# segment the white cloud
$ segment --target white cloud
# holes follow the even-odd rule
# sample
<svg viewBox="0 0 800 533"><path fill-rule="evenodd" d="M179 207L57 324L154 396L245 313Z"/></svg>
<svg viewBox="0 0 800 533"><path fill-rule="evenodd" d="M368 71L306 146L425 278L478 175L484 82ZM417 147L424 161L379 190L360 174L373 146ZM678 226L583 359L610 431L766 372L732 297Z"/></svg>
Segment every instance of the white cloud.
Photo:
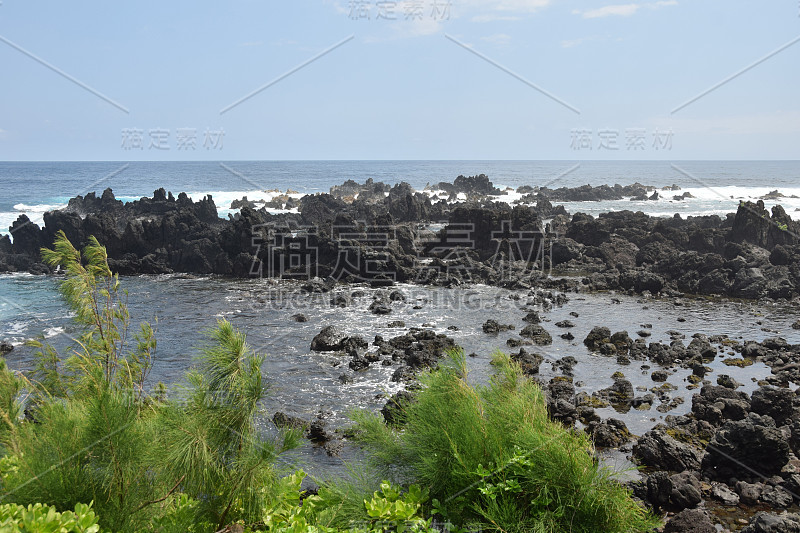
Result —
<svg viewBox="0 0 800 533"><path fill-rule="evenodd" d="M454 5L454 14L457 5L459 14L466 13L475 13L471 18L472 22L512 21L521 19L520 15L531 14L549 6L553 0L463 0Z"/></svg>
<svg viewBox="0 0 800 533"><path fill-rule="evenodd" d="M592 38L577 38L579 39L568 40L564 40L560 43L563 48L569 48L577 46L591 39Z"/></svg>
<svg viewBox="0 0 800 533"><path fill-rule="evenodd" d="M642 8L657 9L678 4L678 0L660 0L654 2L640 3L618 4L609 5L599 8L587 10L573 10L572 13L580 15L586 19L601 18L609 16L631 16Z"/></svg>
<svg viewBox="0 0 800 533"><path fill-rule="evenodd" d="M473 16L471 20L473 22L482 22L505 21L513 21L520 20L521 17L516 16L502 15L490 13L488 14L484 14Z"/></svg>
<svg viewBox="0 0 800 533"><path fill-rule="evenodd" d="M380 30L365 37L364 41L369 43L384 42L400 39L417 37L431 35L438 33L443 29L443 25L438 21L431 18L424 18L415 20L399 20L385 25L379 24L372 25L371 28Z"/></svg>
<svg viewBox="0 0 800 533"><path fill-rule="evenodd" d="M419 7L424 5L425 17L439 23L458 18L467 18L473 22L513 21L520 20L523 15L530 15L552 4L554 0L407 0L400 0L391 3L397 22L403 21L407 7L410 11L413 6ZM323 0L324 4L330 5L338 14L348 16L352 15L352 8L351 3L340 0ZM446 15L437 20L429 16L435 1L439 10L446 9ZM369 1L367 5L371 20L375 21L374 17L377 12L375 2ZM427 35L431 33L432 24L421 24L419 35Z"/></svg>
<svg viewBox="0 0 800 533"><path fill-rule="evenodd" d="M486 0L473 3L482 4L486 7L501 11L522 12L534 12L548 6L551 2L551 0Z"/></svg>
<svg viewBox="0 0 800 533"><path fill-rule="evenodd" d="M595 9L583 11L575 10L572 12L576 14L581 14L583 18L591 19L592 18L601 18L614 15L621 16L629 16L634 14L642 6L639 4L619 4L615 5L610 5Z"/></svg>
<svg viewBox="0 0 800 533"><path fill-rule="evenodd" d="M484 41L500 46L506 46L510 43L512 39L510 35L504 34L496 34L480 38Z"/></svg>
<svg viewBox="0 0 800 533"><path fill-rule="evenodd" d="M404 22L394 25L398 30L411 36L421 36L434 34L439 32L444 27L437 20L430 18L422 18L409 23Z"/></svg>

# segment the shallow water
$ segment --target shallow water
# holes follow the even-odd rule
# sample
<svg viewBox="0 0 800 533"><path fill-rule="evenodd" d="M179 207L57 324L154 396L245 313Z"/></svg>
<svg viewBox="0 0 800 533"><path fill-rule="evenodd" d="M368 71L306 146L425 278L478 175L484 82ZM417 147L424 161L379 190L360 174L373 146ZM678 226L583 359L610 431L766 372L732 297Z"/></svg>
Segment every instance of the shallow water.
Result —
<svg viewBox="0 0 800 533"><path fill-rule="evenodd" d="M174 395L203 337L198 334L223 316L245 332L252 347L267 356L263 368L269 389L259 422L268 431L272 414L278 410L308 419L327 411L332 428L347 425L347 412L355 408L380 409L388 395L402 388L389 380L397 365L384 367L376 363L358 374L348 368L346 356L309 352L310 341L325 325L336 324L349 335L360 335L370 342L378 334L387 339L404 333L407 329L386 327L390 321L404 320L406 328L424 326L452 337L468 353L478 354L467 359L473 382L485 383L493 372L489 363L493 350L514 351L505 344L526 324L521 319L532 308L527 291L513 291L484 286L453 289L428 288L406 285L394 287L405 293L407 301L393 303L392 315L374 316L367 309L377 289L357 286L340 287L330 294L300 295L296 285L257 279L239 280L169 276L122 277L122 286L128 290L133 321L157 319L158 349L150 385L161 381L171 386ZM759 340L780 334L791 343L800 343L800 332L789 327L797 319L798 309L788 304L758 304L725 300L683 299L680 306L669 300L653 300L608 293L596 294L568 294L569 302L546 312L539 307L543 326L553 335L553 346L525 348L542 354L541 378L546 380L557 375L549 363L567 355L577 358L573 377L579 391L591 392L612 385L612 373L622 371L635 387L657 387L648 374L658 366L645 360L622 366L614 358L590 353L581 343L593 326L603 325L613 331L627 330L633 339L642 324L651 323L649 342L670 342L669 329L685 333L687 346L693 333L726 334L736 340ZM18 346L7 358L12 368L23 370L30 366L31 351L19 342L44 332L55 346L65 347L76 330L58 296L54 278L15 275L0 277L0 338L12 339ZM668 414L682 414L690 411L692 390L687 389L689 370L679 369L667 381L677 387L671 397L684 397L685 403L666 413L657 412L658 400L650 410L619 413L610 408L597 410L602 417L612 416L624 420L633 434L641 435ZM715 383L717 374L727 374L743 384L741 390L752 392L758 380L770 374L762 362L743 368L725 366L717 355L706 378ZM341 468L341 459L327 457L324 452L308 445L293 457L319 473ZM481 326L489 317L517 329L494 336L483 333ZM332 294L362 292L348 308L333 307L329 304ZM556 321L572 319L574 340L569 342L558 336L567 330L555 326ZM291 315L304 312L309 322L294 322ZM343 373L353 377L353 382L344 386L338 379ZM352 450L342 456L353 460Z"/></svg>

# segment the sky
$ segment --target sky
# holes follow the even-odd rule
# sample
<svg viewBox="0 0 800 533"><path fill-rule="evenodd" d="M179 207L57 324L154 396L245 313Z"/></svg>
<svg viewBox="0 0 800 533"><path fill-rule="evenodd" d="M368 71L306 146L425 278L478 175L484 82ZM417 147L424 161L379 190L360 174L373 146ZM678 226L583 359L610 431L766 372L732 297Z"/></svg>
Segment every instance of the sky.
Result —
<svg viewBox="0 0 800 533"><path fill-rule="evenodd" d="M0 4L0 160L115 160L476 159L631 159L678 160L701 159L798 159L800 145L800 5L797 0L744 1L732 0L565 1L559 0L251 1L94 2L2 0Z"/></svg>

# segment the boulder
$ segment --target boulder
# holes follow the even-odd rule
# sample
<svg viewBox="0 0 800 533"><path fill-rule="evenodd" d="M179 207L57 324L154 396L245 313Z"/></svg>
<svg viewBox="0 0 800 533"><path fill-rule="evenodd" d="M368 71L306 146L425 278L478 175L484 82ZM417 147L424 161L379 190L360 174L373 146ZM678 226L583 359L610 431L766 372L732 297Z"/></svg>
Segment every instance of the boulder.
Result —
<svg viewBox="0 0 800 533"><path fill-rule="evenodd" d="M752 393L751 398L751 410L757 414L770 416L775 422L777 426L783 425L792 417L793 409L793 399L795 395L789 388L761 387Z"/></svg>
<svg viewBox="0 0 800 533"><path fill-rule="evenodd" d="M700 466L700 452L692 446L678 441L671 437L661 429L653 429L639 439L633 450L633 457L639 464L666 471L681 472L688 470L697 470Z"/></svg>
<svg viewBox="0 0 800 533"><path fill-rule="evenodd" d="M416 401L415 395L405 390L402 390L392 395L381 410L381 413L387 425L396 426L401 425L404 421L404 411L406 406Z"/></svg>
<svg viewBox="0 0 800 533"><path fill-rule="evenodd" d="M753 516L748 525L741 530L740 533L800 533L800 517L796 514L785 513L780 515L770 512L760 511Z"/></svg>
<svg viewBox="0 0 800 533"><path fill-rule="evenodd" d="M614 383L609 387L599 390L595 394L599 397L608 401L612 404L625 404L629 405L634 399L634 388L630 381L626 379L617 371L612 377Z"/></svg>
<svg viewBox="0 0 800 533"><path fill-rule="evenodd" d="M646 483L647 491L647 501L659 510L680 511L684 509L696 507L702 501L701 484L693 472L683 472L671 475L667 472L657 471L647 477Z"/></svg>
<svg viewBox="0 0 800 533"><path fill-rule="evenodd" d="M667 522L662 533L716 533L717 530L706 511L698 509L687 509L675 515Z"/></svg>
<svg viewBox="0 0 800 533"><path fill-rule="evenodd" d="M342 350L344 341L348 337L336 326L330 325L323 328L312 340L310 350L318 352Z"/></svg>
<svg viewBox="0 0 800 533"><path fill-rule="evenodd" d="M587 432L592 438L595 446L603 448L617 448L629 441L632 436L624 422L610 417L608 420L600 422L591 422L587 428Z"/></svg>
<svg viewBox="0 0 800 533"><path fill-rule="evenodd" d="M603 345L610 342L611 333L610 329L606 327L597 326L592 329L583 342L591 351L599 351Z"/></svg>
<svg viewBox="0 0 800 533"><path fill-rule="evenodd" d="M300 430L304 433L311 427L309 422L300 418L289 415L278 410L273 416L272 420L276 427L280 428Z"/></svg>
<svg viewBox="0 0 800 533"><path fill-rule="evenodd" d="M790 447L787 436L775 426L775 422L771 417L750 413L747 417L741 420L727 422L716 431L707 448L707 452L703 460L703 470L710 478L726 481L733 477L743 480L764 476L768 477L779 473L789 459Z"/></svg>
<svg viewBox="0 0 800 533"><path fill-rule="evenodd" d="M519 352L511 355L511 360L519 364L522 370L525 374L530 376L538 374L540 366L543 360L542 356L536 353L528 352L521 347Z"/></svg>
<svg viewBox="0 0 800 533"><path fill-rule="evenodd" d="M528 338L538 345L548 345L552 344L552 336L541 326L537 324L531 324L520 330L520 336Z"/></svg>
<svg viewBox="0 0 800 533"><path fill-rule="evenodd" d="M498 323L495 319L489 319L483 324L482 328L483 332L489 334L497 334L506 331L515 329L514 325L507 325Z"/></svg>

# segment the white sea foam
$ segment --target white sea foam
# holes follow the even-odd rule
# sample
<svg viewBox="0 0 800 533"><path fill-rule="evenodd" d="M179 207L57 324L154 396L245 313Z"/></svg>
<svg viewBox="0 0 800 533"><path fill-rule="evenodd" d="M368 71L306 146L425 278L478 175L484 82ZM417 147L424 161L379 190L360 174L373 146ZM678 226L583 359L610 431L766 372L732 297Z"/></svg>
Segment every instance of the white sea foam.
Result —
<svg viewBox="0 0 800 533"><path fill-rule="evenodd" d="M63 334L65 330L61 327L50 327L45 330L44 333L45 338L50 338Z"/></svg>
<svg viewBox="0 0 800 533"><path fill-rule="evenodd" d="M553 201L554 205L563 205L569 213L582 212L594 215L605 212L625 210L640 211L652 216L672 216L677 213L683 216L723 215L736 211L740 201L755 201L775 190L775 187L756 187L725 186L721 187L707 187L685 188L678 191L660 190L658 200L639 201L630 199L574 202L565 202ZM781 205L789 216L795 220L800 220L800 187L784 187L777 190L785 196L764 201L765 208L770 209L776 205ZM524 196L516 192L509 192L508 194L492 197L497 201L513 204ZM693 197L675 201L674 196L680 196L686 192L690 193Z"/></svg>
<svg viewBox="0 0 800 533"><path fill-rule="evenodd" d="M246 196L249 201L255 202L256 210L264 207L266 203L271 201L276 197L282 195L287 194L287 191L271 190L249 190L245 191L211 191L186 193L193 201L197 201L201 200L210 194L217 208L218 214L221 218L228 218L228 215L238 213L239 209L231 209L230 206L234 200L240 200ZM265 208L270 214L293 213L298 213L297 209L283 209ZM299 199L305 194L293 191L287 195L292 198Z"/></svg>
<svg viewBox="0 0 800 533"><path fill-rule="evenodd" d="M0 212L0 235L5 235L9 234L9 228L18 218L22 214L26 214L31 221L41 227L43 224L43 214L48 211L65 208L67 204L30 204L18 203L13 206L14 211L8 211Z"/></svg>
<svg viewBox="0 0 800 533"><path fill-rule="evenodd" d="M67 206L67 204L40 204L30 205L22 203L17 203L13 207L17 212L26 213L42 213L54 210L61 209Z"/></svg>
<svg viewBox="0 0 800 533"><path fill-rule="evenodd" d="M4 272L0 274L0 279L26 278L32 278L36 275L26 272Z"/></svg>

